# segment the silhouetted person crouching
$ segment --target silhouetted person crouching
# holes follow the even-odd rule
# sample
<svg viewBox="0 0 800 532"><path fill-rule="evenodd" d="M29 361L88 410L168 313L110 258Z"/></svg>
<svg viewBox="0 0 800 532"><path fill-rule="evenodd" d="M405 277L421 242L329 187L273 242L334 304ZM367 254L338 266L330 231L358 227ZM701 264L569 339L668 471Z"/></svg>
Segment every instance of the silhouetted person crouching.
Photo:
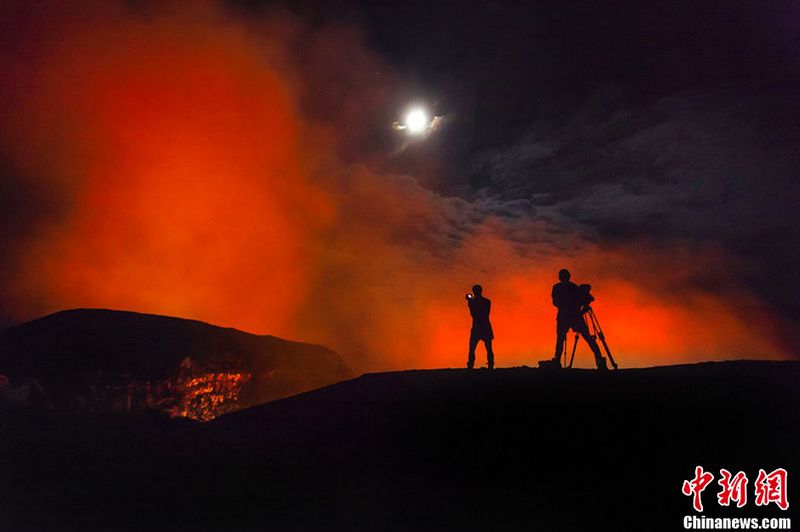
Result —
<svg viewBox="0 0 800 532"><path fill-rule="evenodd" d="M559 273L560 282L554 285L552 291L552 302L558 309L557 318L557 338L553 362L560 365L560 358L567 334L570 329L580 334L589 345L594 355L598 369L607 369L606 359L602 355L596 340L589 332L587 324L583 314L585 309L595 299L587 290L583 290L578 286L570 281L570 272L563 268Z"/></svg>
<svg viewBox="0 0 800 532"><path fill-rule="evenodd" d="M479 284L472 287L472 292L466 295L467 302L472 320L472 325L469 343L469 349L467 365L467 369L473 369L475 360L475 350L479 341L483 341L487 352L488 368L493 370L494 362L494 355L492 349L493 332L489 318L491 306L491 301L482 295L482 288Z"/></svg>

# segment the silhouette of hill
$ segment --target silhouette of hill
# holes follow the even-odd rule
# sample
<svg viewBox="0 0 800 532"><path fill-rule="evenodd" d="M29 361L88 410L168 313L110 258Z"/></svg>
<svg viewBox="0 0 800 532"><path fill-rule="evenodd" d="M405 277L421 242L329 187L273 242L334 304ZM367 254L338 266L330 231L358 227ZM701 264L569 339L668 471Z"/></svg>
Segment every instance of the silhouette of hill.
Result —
<svg viewBox="0 0 800 532"><path fill-rule="evenodd" d="M206 419L220 413L294 394L352 377L352 373L337 354L325 347L284 340L273 336L259 336L228 328L223 328L192 320L122 311L91 309L77 309L55 313L8 330L0 337L0 373L7 375L13 383L28 383L37 400L53 408L80 407L95 410L126 411L151 407Z"/></svg>
<svg viewBox="0 0 800 532"><path fill-rule="evenodd" d="M204 424L181 424L174 420L131 416L116 418L47 416L33 418L18 411L5 412L0 452L7 482L0 485L0 516L9 530L82 528L86 529L301 530L680 530L685 515L693 515L690 498L681 493L682 482L692 477L697 464L719 477L720 467L749 474L749 504L743 509L722 508L716 504L716 482L704 492L705 516L792 517L800 443L800 363L743 361L615 371L606 374L587 370L555 371L521 368L490 371L438 370L373 374L226 415ZM789 471L791 510L754 506L752 490L759 467L769 471L781 466Z"/></svg>

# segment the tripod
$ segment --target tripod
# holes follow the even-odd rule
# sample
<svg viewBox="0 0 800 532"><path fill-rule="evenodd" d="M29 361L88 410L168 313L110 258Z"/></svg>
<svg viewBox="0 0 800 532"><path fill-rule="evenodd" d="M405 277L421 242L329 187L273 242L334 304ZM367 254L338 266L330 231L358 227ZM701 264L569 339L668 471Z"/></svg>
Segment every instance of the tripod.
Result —
<svg viewBox="0 0 800 532"><path fill-rule="evenodd" d="M614 359L606 342L605 337L598 320L593 310L590 306L586 306L582 311L582 317L587 325L591 325L590 336L592 339L599 338L614 369L618 369L618 366ZM572 368L578 341L580 334L576 332L571 357L568 366L566 366L567 348L565 340L563 349L564 363L565 367Z"/></svg>

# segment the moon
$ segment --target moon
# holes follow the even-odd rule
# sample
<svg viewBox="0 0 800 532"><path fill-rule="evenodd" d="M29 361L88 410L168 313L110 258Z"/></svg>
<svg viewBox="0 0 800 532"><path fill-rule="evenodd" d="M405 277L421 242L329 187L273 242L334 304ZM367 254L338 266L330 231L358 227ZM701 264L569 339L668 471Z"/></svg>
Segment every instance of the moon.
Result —
<svg viewBox="0 0 800 532"><path fill-rule="evenodd" d="M400 120L393 122L392 127L397 131L402 131L407 137L416 137L408 141L423 139L439 129L443 123L444 116L431 115L423 106L416 106L408 109L404 117Z"/></svg>
<svg viewBox="0 0 800 532"><path fill-rule="evenodd" d="M404 120L405 125L409 133L414 134L420 134L426 130L430 122L430 120L426 112L422 108L417 108L409 111Z"/></svg>

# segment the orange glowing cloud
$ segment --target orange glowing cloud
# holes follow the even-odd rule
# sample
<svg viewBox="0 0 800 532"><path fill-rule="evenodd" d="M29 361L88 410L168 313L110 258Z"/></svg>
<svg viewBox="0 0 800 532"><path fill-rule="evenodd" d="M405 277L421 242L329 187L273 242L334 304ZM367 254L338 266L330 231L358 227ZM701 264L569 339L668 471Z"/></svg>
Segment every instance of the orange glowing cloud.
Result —
<svg viewBox="0 0 800 532"><path fill-rule="evenodd" d="M277 71L266 66L270 44L237 27L220 26L218 12L201 12L190 17L169 15L153 20L102 12L83 25L76 21L57 28L27 81L38 89L18 111L16 141L37 148L27 156L45 158L49 165L39 170L42 181L56 180L69 190L67 218L53 227L43 227L21 252L15 283L21 302L40 292L44 301L30 301L34 307L103 306L190 316L249 329L289 333L292 313L306 295L309 268L304 243L309 232L326 224L332 210L324 195L312 183L300 147L301 122L289 84Z"/></svg>
<svg viewBox="0 0 800 532"><path fill-rule="evenodd" d="M348 353L381 354L362 361L368 369L457 366L465 364L470 321L463 294L479 282L493 303L492 319L497 360L500 365L531 365L553 355L555 343L555 310L549 297L560 268L572 269L576 281L592 283L597 300L595 308L615 356L624 367L739 358L784 358L791 352L778 335L780 319L739 281L737 263L720 250L695 248L685 244L665 246L643 241L605 247L574 234L566 234L550 222L532 222L494 217L479 206L461 200L437 196L408 178L378 175L361 168L347 174L345 192L336 202L349 213L331 229L330 247L318 261L330 277L307 307L301 336L338 346ZM578 366L590 366L593 361L582 341L576 356Z"/></svg>
<svg viewBox="0 0 800 532"><path fill-rule="evenodd" d="M513 256L503 257L506 270L474 275L475 281L483 282L487 296L493 299L496 356L508 365L530 365L553 355L555 344L555 312L548 295L560 268L567 266L573 271L575 282L591 282L596 301L593 306L616 360L623 366L643 366L738 358L781 358L789 355L779 343L778 327L770 324L770 311L752 294L740 292L735 301L728 296L706 292L700 289L685 291L679 274L674 270L686 267L679 259L665 257L644 242L634 246L605 250L592 246L581 246L576 256L544 257L526 264ZM430 322L443 324L433 330L426 349L427 365L455 365L465 359L466 331L470 323L466 310L446 301L438 300L427 309ZM580 339L576 355L576 366L593 367L594 363L588 346ZM633 265L649 268L652 276L659 276L658 282L643 275ZM463 295L452 290L447 294L453 301ZM470 286L465 278L462 283L462 293ZM652 260L642 262L641 257L649 254ZM573 337L570 333L568 346L571 353Z"/></svg>

